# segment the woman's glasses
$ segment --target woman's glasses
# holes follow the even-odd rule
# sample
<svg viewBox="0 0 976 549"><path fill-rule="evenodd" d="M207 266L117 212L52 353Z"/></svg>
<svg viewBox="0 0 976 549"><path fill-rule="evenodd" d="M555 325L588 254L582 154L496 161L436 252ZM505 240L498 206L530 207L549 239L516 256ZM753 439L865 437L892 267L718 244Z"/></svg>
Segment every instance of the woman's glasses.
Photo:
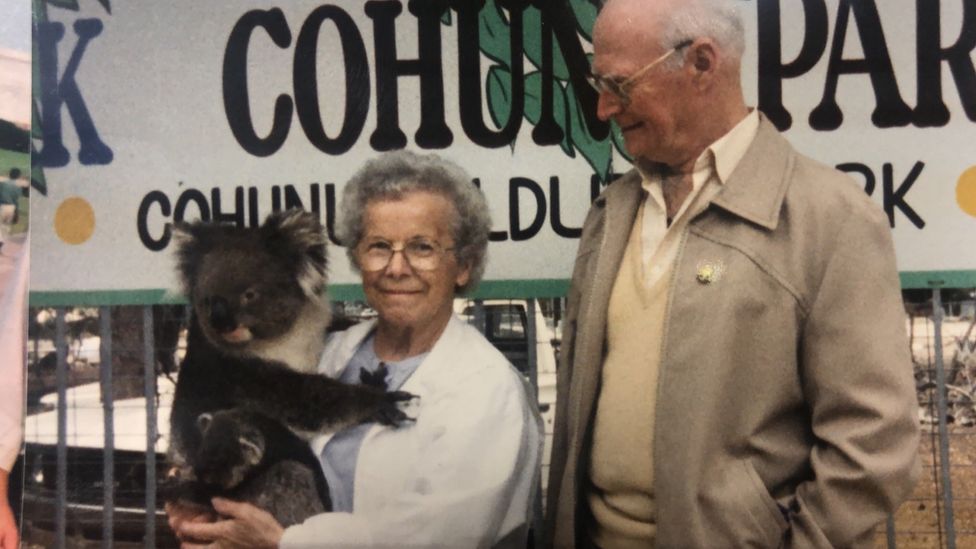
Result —
<svg viewBox="0 0 976 549"><path fill-rule="evenodd" d="M406 261L413 270L428 271L437 269L445 252L452 251L454 247L443 247L436 242L422 238L415 238L397 247L387 241L378 239L364 242L359 245L357 253L360 267L363 271L370 272L381 271L387 267L395 253L402 253Z"/></svg>

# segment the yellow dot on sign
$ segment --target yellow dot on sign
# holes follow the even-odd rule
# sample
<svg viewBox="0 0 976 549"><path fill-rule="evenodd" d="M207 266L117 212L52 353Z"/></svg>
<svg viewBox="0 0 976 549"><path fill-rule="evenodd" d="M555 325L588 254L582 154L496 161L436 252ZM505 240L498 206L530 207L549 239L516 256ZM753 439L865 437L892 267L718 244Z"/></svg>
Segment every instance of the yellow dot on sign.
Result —
<svg viewBox="0 0 976 549"><path fill-rule="evenodd" d="M78 197L71 197L64 200L57 208L54 219L54 228L59 238L66 243L74 245L83 243L89 239L94 232L95 224L95 216L92 207L85 199Z"/></svg>
<svg viewBox="0 0 976 549"><path fill-rule="evenodd" d="M962 173L958 181L956 189L956 195L957 203L964 212L976 218L976 166L972 166Z"/></svg>

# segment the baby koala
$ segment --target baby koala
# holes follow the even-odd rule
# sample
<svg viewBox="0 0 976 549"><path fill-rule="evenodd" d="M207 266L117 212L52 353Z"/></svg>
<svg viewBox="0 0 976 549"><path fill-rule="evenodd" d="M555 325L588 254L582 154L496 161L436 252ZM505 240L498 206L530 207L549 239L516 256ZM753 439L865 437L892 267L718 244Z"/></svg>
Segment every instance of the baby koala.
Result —
<svg viewBox="0 0 976 549"><path fill-rule="evenodd" d="M207 501L217 495L238 501L249 502L269 512L284 527L300 523L308 517L331 510L331 503L325 478L318 460L307 444L279 422L258 412L239 408L233 408L199 415L197 423L202 439L196 453L189 457L189 465L197 480L197 493L192 496L198 501Z"/></svg>

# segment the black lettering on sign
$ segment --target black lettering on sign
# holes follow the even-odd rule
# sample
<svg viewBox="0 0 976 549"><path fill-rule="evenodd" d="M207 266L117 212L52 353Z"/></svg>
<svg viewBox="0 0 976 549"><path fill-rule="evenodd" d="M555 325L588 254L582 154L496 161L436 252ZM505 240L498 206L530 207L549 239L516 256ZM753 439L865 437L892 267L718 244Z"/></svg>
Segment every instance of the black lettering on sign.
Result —
<svg viewBox="0 0 976 549"><path fill-rule="evenodd" d="M399 127L398 104L398 77L415 75L420 77L421 105L421 125L414 137L418 146L428 149L448 147L453 141L453 134L445 122L440 27L440 19L447 7L446 0L411 1L407 7L417 17L418 59L397 59L395 20L402 10L401 2L371 0L365 4L365 12L373 21L377 99L377 127L369 139L374 150L381 151L403 148L407 145L406 137Z"/></svg>
<svg viewBox="0 0 976 549"><path fill-rule="evenodd" d="M509 192L509 220L511 237L512 241L522 241L527 240L538 234L544 224L546 215L546 198L540 185L531 179L520 177L514 177L510 179ZM529 190L535 201L535 214L531 223L526 227L521 227L520 212L521 203L519 193L521 189Z"/></svg>
<svg viewBox="0 0 976 549"><path fill-rule="evenodd" d="M324 5L314 10L305 21L297 39L293 67L294 94L298 119L306 136L315 147L328 154L339 155L348 151L358 139L365 125L369 107L370 85L366 52L362 37L351 17L340 8L330 5ZM342 59L345 70L345 110L342 126L336 138L330 138L323 127L318 95L317 63L318 59L318 39L323 23L327 20L331 21L337 29L342 48Z"/></svg>
<svg viewBox="0 0 976 549"><path fill-rule="evenodd" d="M206 197L201 191L194 189L187 189L181 193L177 200L174 212L174 221L179 222L186 220L186 209L192 203L196 205L199 215L200 220L207 222L211 220L210 208Z"/></svg>
<svg viewBox="0 0 976 549"><path fill-rule="evenodd" d="M962 28L955 44L942 48L940 0L916 0L917 22L916 38L917 54L917 84L918 102L914 114L914 125L921 127L933 126L940 127L949 123L950 113L943 100L942 79L942 62L948 62L964 110L969 120L976 121L976 72L971 54L976 47L976 0L963 0Z"/></svg>
<svg viewBox="0 0 976 549"><path fill-rule="evenodd" d="M166 248L171 240L172 224L197 219L206 222L233 223L243 228L246 219L249 227L257 227L267 214L259 210L259 188L238 186L232 189L235 207L233 212L224 211L222 189L214 186L210 190L210 203L203 191L191 188L183 190L177 198L175 208L171 206L170 198L161 190L152 190L143 197L138 208L136 222L137 233L142 244L151 251L160 251ZM322 219L322 203L319 183L309 183L307 198L303 198L294 185L275 185L270 187L271 212L296 207L315 213ZM334 183L328 183L324 185L325 199L325 224L329 239L335 245L341 245L335 236L334 223L336 212L336 192ZM165 221L160 229L150 227L150 215L157 210ZM193 206L199 214L194 216Z"/></svg>
<svg viewBox="0 0 976 549"><path fill-rule="evenodd" d="M894 177L894 166L890 163L883 163L881 177L882 185L882 206L888 217L890 226L894 229L896 222L895 211L900 211L916 228L921 229L925 227L925 222L917 212L906 200L906 195L918 179L925 166L921 161L915 163L905 178L897 186ZM871 197L876 188L877 176L871 168L864 164L852 162L839 164L835 168L846 173L855 173L861 175L865 181L864 191Z"/></svg>
<svg viewBox="0 0 976 549"><path fill-rule="evenodd" d="M865 192L869 197L873 194L876 184L876 179L873 171L866 165L859 163L843 163L836 166L837 169L846 173L856 173L864 177L865 183L864 188Z"/></svg>
<svg viewBox="0 0 976 549"><path fill-rule="evenodd" d="M77 40L62 74L58 77L58 44L65 35L64 25L59 22L38 22L36 37L37 64L40 81L41 130L43 137L42 146L34 161L44 167L62 167L67 165L71 155L63 143L61 109L65 107L74 125L79 141L78 160L83 165L103 165L111 163L114 157L113 152L101 139L78 84L76 76L89 43L103 31L103 23L98 19L78 19L73 25Z"/></svg>
<svg viewBox="0 0 976 549"><path fill-rule="evenodd" d="M479 18L485 0L455 0L451 5L457 12L459 108L461 124L466 135L475 143L484 147L500 147L513 142L520 128L524 113L524 66L522 16L525 6L523 2L510 2L509 20L510 28L510 58L507 63L511 73L511 88L508 93L511 100L509 116L503 127L497 131L488 128L484 121L482 110L482 86Z"/></svg>
<svg viewBox="0 0 976 549"><path fill-rule="evenodd" d="M508 231L489 231L489 242L502 242L508 240ZM472 181L473 184L481 190L482 186L480 178L473 178Z"/></svg>
<svg viewBox="0 0 976 549"><path fill-rule="evenodd" d="M137 232L140 240L145 247L152 251L161 251L167 246L171 238L172 230L170 223L165 223L162 235L158 239L152 236L148 227L148 219L150 208L154 205L158 204L161 214L167 219L171 213L171 205L167 196L161 191L157 190L153 190L146 195L140 203L137 215Z"/></svg>
<svg viewBox="0 0 976 549"><path fill-rule="evenodd" d="M917 213L905 200L905 196L920 175L925 165L921 162L916 162L912 169L902 182L895 189L895 184L892 164L888 163L883 164L883 206L889 218L890 227L895 227L895 209L900 210L917 229L924 229L925 223Z"/></svg>
<svg viewBox="0 0 976 549"><path fill-rule="evenodd" d="M550 179L550 221L553 231L559 236L566 238L579 238L582 233L582 228L576 228L566 227L561 220L560 189L559 178L553 175Z"/></svg>
<svg viewBox="0 0 976 549"><path fill-rule="evenodd" d="M833 130L839 128L843 120L843 114L836 100L837 85L840 75L865 73L869 75L875 95L876 107L872 114L872 121L876 127L882 128L908 125L912 120L912 109L902 99L899 92L875 0L840 0L822 102L810 113L809 121L812 128L818 130ZM849 18L853 14L864 53L864 59L842 59Z"/></svg>
<svg viewBox="0 0 976 549"><path fill-rule="evenodd" d="M265 157L275 153L283 144L289 132L293 109L292 98L286 94L279 95L275 101L272 128L265 138L258 135L254 127L250 108L247 84L247 53L252 33L257 28L263 28L279 48L287 48L291 42L291 34L282 11L277 7L270 10L253 10L244 14L233 27L225 51L222 76L223 94L225 112L232 134L243 149L254 156Z"/></svg>
<svg viewBox="0 0 976 549"><path fill-rule="evenodd" d="M216 187L211 190L211 204L212 220L217 223L233 223L239 227L245 227L245 214L244 187L238 187L234 188L234 209L232 213L225 213L223 209L220 189Z"/></svg>
<svg viewBox="0 0 976 549"><path fill-rule="evenodd" d="M782 59L782 35L780 11L780 0L759 0L757 4L758 18L758 107L782 132L792 127L792 117L783 104L782 85L784 79L795 78L804 74L814 67L824 52L827 44L828 22L827 8L822 0L805 0L801 2L805 20L805 27L800 51L795 60L785 64Z"/></svg>
<svg viewBox="0 0 976 549"><path fill-rule="evenodd" d="M598 94L585 80L590 71L589 61L582 47L576 28L576 19L569 2L542 0L533 0L533 4L540 10L542 17L551 27L570 74L570 81L582 110L584 122L591 137L598 141L608 137L610 129L609 123L600 120L597 115L597 106ZM549 138L545 143L558 144L562 138L561 129L556 139L557 132L553 129ZM551 82L544 79L542 89L551 91ZM537 136L533 132L533 140L539 143L542 136ZM543 109L551 112L553 107L544 105Z"/></svg>

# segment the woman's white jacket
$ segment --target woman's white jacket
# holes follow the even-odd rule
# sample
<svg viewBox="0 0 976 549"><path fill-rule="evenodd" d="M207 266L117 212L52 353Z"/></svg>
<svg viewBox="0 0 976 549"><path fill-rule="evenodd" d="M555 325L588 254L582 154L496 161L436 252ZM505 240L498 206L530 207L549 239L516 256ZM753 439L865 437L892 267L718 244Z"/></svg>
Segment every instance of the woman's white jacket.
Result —
<svg viewBox="0 0 976 549"><path fill-rule="evenodd" d="M417 422L396 428L374 425L363 440L357 462L352 513L323 513L285 530L280 548L342 547L524 547L538 482L543 424L522 375L477 331L453 315L438 342L401 388L420 397L420 402L409 411ZM319 372L337 378L375 323L367 321L331 337L320 362ZM319 455L331 435L313 438L312 449Z"/></svg>

